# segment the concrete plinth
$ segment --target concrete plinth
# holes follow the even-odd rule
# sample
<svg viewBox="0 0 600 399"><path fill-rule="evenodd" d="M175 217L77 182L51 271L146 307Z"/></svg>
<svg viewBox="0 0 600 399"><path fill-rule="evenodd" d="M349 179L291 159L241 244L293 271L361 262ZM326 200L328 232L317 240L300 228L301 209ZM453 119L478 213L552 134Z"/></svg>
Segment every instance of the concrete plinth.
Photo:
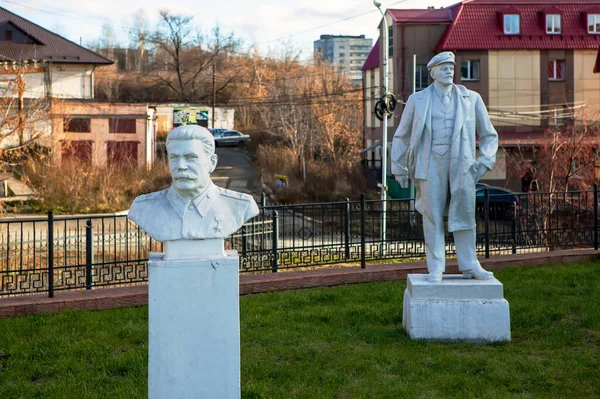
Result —
<svg viewBox="0 0 600 399"><path fill-rule="evenodd" d="M485 342L510 341L510 322L509 305L503 296L503 286L497 279L483 280L456 278L445 278L440 282L428 282L426 274L410 274L407 279L407 287L404 294L403 315L403 328L412 339L443 340L487 343Z"/></svg>
<svg viewBox="0 0 600 399"><path fill-rule="evenodd" d="M238 256L236 251L226 251L225 256L196 260L165 260L164 254L152 254L149 263L149 399L229 398L240 399L240 344Z"/></svg>

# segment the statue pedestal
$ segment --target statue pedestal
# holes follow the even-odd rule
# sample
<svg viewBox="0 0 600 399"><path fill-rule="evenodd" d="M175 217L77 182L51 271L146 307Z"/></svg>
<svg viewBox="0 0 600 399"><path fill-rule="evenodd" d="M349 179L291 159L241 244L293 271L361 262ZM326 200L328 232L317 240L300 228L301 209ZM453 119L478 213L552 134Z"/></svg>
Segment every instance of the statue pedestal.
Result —
<svg viewBox="0 0 600 399"><path fill-rule="evenodd" d="M460 341L479 343L502 341L510 341L510 322L509 305L503 296L503 286L497 279L483 280L465 279L460 276L456 278L450 278L446 275L442 282L428 282L426 274L409 274L407 280L407 287L404 294L403 313L403 328L412 339Z"/></svg>
<svg viewBox="0 0 600 399"><path fill-rule="evenodd" d="M205 259L175 259L172 252L167 254L151 254L149 264L149 399L189 398L240 398L240 348L238 256L236 251L226 251L220 256L216 253Z"/></svg>

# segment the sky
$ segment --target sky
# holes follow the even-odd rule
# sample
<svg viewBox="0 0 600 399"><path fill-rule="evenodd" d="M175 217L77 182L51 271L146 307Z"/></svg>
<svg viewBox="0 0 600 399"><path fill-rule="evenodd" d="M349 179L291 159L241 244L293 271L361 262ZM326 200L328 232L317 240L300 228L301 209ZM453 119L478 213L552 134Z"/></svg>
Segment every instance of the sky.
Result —
<svg viewBox="0 0 600 399"><path fill-rule="evenodd" d="M254 46L264 55L280 51L284 46L301 52L301 56L306 57L312 55L313 43L321 34L348 35L364 35L368 38L376 39L378 25L382 17L371 0L298 0L294 1L278 0L251 1L247 0L181 0L177 2L162 0L20 0L0 0L0 6L71 40L85 45L97 40L101 35L103 25L111 24L118 40L126 46L128 39L124 27L138 10L143 9L152 27L157 19L158 10L163 9L193 17L193 24L206 34L217 24L224 32L232 33L243 41L244 47ZM381 10L406 8L421 9L428 6L445 7L456 3L460 0L390 0L381 2Z"/></svg>

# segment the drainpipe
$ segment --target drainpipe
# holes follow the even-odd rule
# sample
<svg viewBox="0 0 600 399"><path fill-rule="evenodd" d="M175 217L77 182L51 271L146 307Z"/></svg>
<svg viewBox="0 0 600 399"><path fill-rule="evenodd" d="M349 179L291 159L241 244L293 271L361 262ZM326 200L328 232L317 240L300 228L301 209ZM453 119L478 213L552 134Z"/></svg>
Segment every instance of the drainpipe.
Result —
<svg viewBox="0 0 600 399"><path fill-rule="evenodd" d="M151 106L147 106L146 134L145 141L145 148L146 152L145 155L145 159L146 169L149 170L152 168L154 150L155 146L154 133L153 124L156 107Z"/></svg>

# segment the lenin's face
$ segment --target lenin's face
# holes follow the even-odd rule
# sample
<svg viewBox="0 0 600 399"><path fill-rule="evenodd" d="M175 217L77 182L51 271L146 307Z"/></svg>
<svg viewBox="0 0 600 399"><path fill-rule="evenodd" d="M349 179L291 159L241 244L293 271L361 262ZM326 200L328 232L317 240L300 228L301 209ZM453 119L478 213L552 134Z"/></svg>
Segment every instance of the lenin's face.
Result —
<svg viewBox="0 0 600 399"><path fill-rule="evenodd" d="M216 154L209 155L204 150L202 141L198 140L175 140L169 142L167 146L169 165L174 187L182 196L192 199L204 192L211 182L210 175L214 170L216 166L218 158Z"/></svg>
<svg viewBox="0 0 600 399"><path fill-rule="evenodd" d="M454 64L450 63L443 63L445 64L438 65L431 68L431 75L434 80L443 86L447 86L453 83L454 77Z"/></svg>

